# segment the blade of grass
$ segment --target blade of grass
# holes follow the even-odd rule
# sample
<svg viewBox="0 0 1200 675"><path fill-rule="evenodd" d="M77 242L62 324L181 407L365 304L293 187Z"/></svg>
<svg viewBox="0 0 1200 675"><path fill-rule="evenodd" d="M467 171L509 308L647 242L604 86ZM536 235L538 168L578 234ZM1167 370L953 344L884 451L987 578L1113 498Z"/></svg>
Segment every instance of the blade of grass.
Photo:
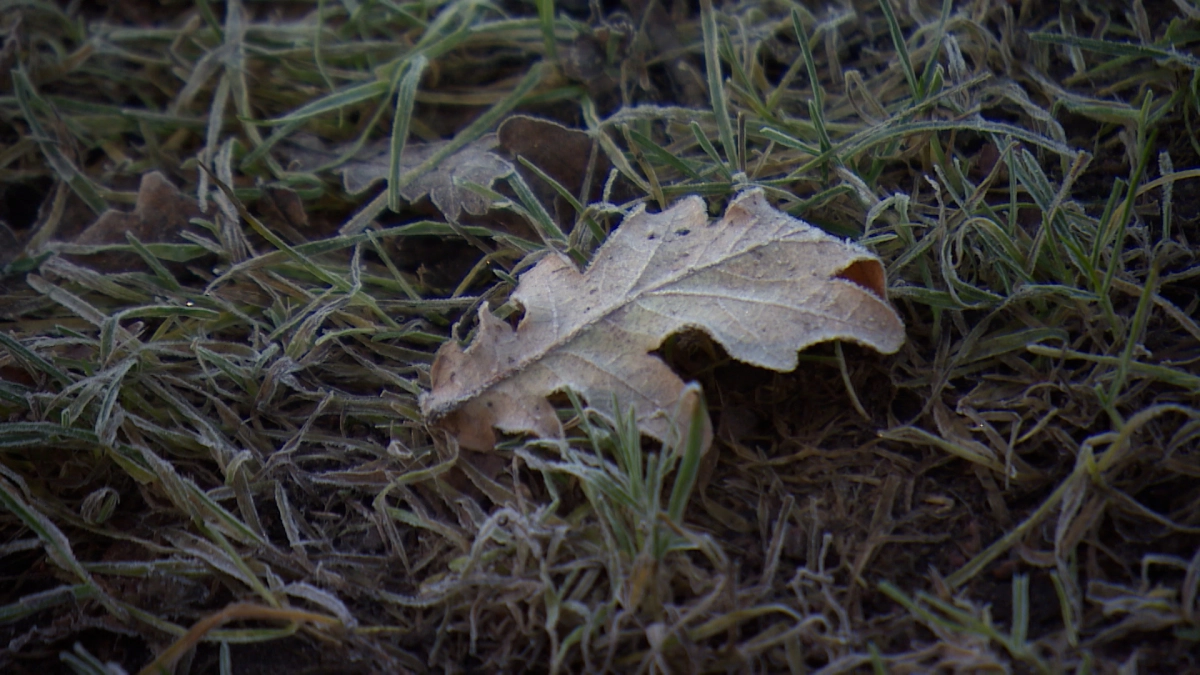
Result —
<svg viewBox="0 0 1200 675"><path fill-rule="evenodd" d="M377 98L386 94L391 87L389 81L375 81L349 87L306 104L292 112L282 117L270 120L262 120L256 123L274 126L287 124L307 122L318 116L350 106Z"/></svg>
<svg viewBox="0 0 1200 675"><path fill-rule="evenodd" d="M906 80L915 103L919 103L924 99L925 93L915 74L904 36L891 4L891 0L879 0L879 4L883 12L890 36Z"/></svg>
<svg viewBox="0 0 1200 675"><path fill-rule="evenodd" d="M808 74L810 85L813 95L813 102L818 110L824 111L824 92L819 79L815 60L812 53L808 38L800 21L799 12L794 7L791 12L792 26L802 53L803 62ZM822 151L828 149L823 147Z"/></svg>
<svg viewBox="0 0 1200 675"><path fill-rule="evenodd" d="M724 86L724 79L718 49L719 34L712 0L701 0L700 4L706 74L711 106L713 110L720 138L728 163L729 171L740 165L729 112L729 107Z"/></svg>
<svg viewBox="0 0 1200 675"><path fill-rule="evenodd" d="M555 179L547 174L523 156L518 156L517 159L519 163L553 188L560 196L564 198L575 211L577 215L583 218L590 234L595 242L603 242L606 237L606 233L591 215L581 202ZM579 240L575 237L578 233L572 229L571 243L574 248Z"/></svg>
<svg viewBox="0 0 1200 675"><path fill-rule="evenodd" d="M1200 391L1200 376L1188 372L1184 370L1156 364L1150 364L1130 360L1127 365L1127 372L1183 388L1189 391ZM1035 355L1080 360L1112 366L1120 368L1122 357L1093 354L1075 350L1052 347L1036 344L1026 345L1026 350Z"/></svg>
<svg viewBox="0 0 1200 675"><path fill-rule="evenodd" d="M94 590L95 596L113 616L121 620L127 620L127 614L105 593L99 588L89 572L82 567L75 555L69 538L44 514L22 496L22 492L28 493L23 480L6 467L0 465L0 505L15 516L38 537L42 543L49 558L61 569L74 577L76 581Z"/></svg>
<svg viewBox="0 0 1200 675"><path fill-rule="evenodd" d="M694 136L704 152L713 161L714 165L726 180L732 183L733 179L733 175L729 168L721 159L715 148L705 134L698 122L692 121L689 126Z"/></svg>
<svg viewBox="0 0 1200 675"><path fill-rule="evenodd" d="M402 199L400 192L402 186L400 182L402 153L405 146L419 82L429 62L423 55L418 55L408 63L405 69L396 71L400 74L396 95L395 112L391 137L387 186L388 209L397 212L401 209Z"/></svg>
<svg viewBox="0 0 1200 675"><path fill-rule="evenodd" d="M936 91L933 82L935 72L938 65L938 57L941 51L947 23L953 6L953 0L943 0L939 16L938 25L931 42L933 47L925 64L925 68L919 81L926 92Z"/></svg>
<svg viewBox="0 0 1200 675"><path fill-rule="evenodd" d="M73 384L75 380L65 372L59 369L51 363L27 348L9 334L0 330L0 345L8 349L11 354L25 363L30 367L45 374L62 386L67 386Z"/></svg>
<svg viewBox="0 0 1200 675"><path fill-rule="evenodd" d="M685 176L695 180L701 180L701 176L694 169L681 159L658 145L648 137L634 129L630 128L628 132L629 136L646 154L647 158L651 159L658 163L667 165L675 169Z"/></svg>
<svg viewBox="0 0 1200 675"><path fill-rule="evenodd" d="M880 437L892 440L936 447L950 454L991 470L1001 475L1006 475L1005 467L994 458L985 456L978 451L962 444L957 443L914 426L903 426L880 432Z"/></svg>
<svg viewBox="0 0 1200 675"><path fill-rule="evenodd" d="M688 386L681 398L685 403L690 400L695 401L689 420L687 434L675 450L679 455L679 464L676 471L675 480L668 503L668 517L676 524L682 523L685 510L695 484L703 454L708 449L704 447L705 426L707 422L707 407L704 402L702 391L699 386L693 383Z"/></svg>
<svg viewBox="0 0 1200 675"><path fill-rule="evenodd" d="M1024 649L1028 639L1028 631L1030 616L1029 591L1030 582L1028 574L1017 574L1013 576L1012 587L1012 625L1010 630L1012 642Z"/></svg>
<svg viewBox="0 0 1200 675"><path fill-rule="evenodd" d="M555 24L555 5L554 0L535 0L538 17L543 39L545 58L552 63L558 63L558 56L556 47Z"/></svg>
<svg viewBox="0 0 1200 675"><path fill-rule="evenodd" d="M1029 33L1029 39L1035 42L1039 42L1079 48L1099 53L1115 56L1130 56L1140 58L1147 58L1183 66L1193 71L1200 70L1200 59L1186 53L1173 49L1165 49L1155 46L1082 37L1042 32Z"/></svg>
<svg viewBox="0 0 1200 675"><path fill-rule="evenodd" d="M398 324L385 312L379 307L375 299L358 289L353 289L348 281L319 267L301 252L291 246L247 211L244 205L226 184L214 175L211 177L220 190L226 195L237 210L240 217L269 242L299 264L316 278L344 293L351 293L357 301L370 308L389 327L398 328Z"/></svg>
<svg viewBox="0 0 1200 675"><path fill-rule="evenodd" d="M513 172L506 178L509 184L525 208L525 212L530 216L530 223L536 230L546 246L559 250L565 248L567 244L567 237L558 226L532 191L517 172Z"/></svg>
<svg viewBox="0 0 1200 675"><path fill-rule="evenodd" d="M47 104L40 99L23 65L11 71L13 93L30 132L49 164L54 170L59 179L68 185L97 216L108 210L108 204L99 194L89 178L78 170L74 165L63 153L42 126L37 116L35 108L48 108Z"/></svg>
<svg viewBox="0 0 1200 675"><path fill-rule="evenodd" d="M311 623L328 626L336 626L342 624L337 618L293 609L285 609L241 603L235 603L202 619L140 671L138 675L157 675L162 672L168 672L181 657L195 646L216 628L231 621L248 620L286 621L294 625L300 623Z"/></svg>
<svg viewBox="0 0 1200 675"><path fill-rule="evenodd" d="M983 120L968 119L964 120L929 120L899 123L889 121L860 132L838 143L829 152L824 153L778 130L767 127L759 128L761 134L784 145L816 155L813 159L795 168L789 175L799 177L835 156L847 164L853 155L876 146L885 144L895 139L918 135L928 132L945 131L975 131L980 133L1011 137L1067 157L1075 157L1075 151L1066 145L1014 125Z"/></svg>
<svg viewBox="0 0 1200 675"><path fill-rule="evenodd" d="M1110 247L1110 259L1100 291L1101 296L1107 296L1121 260L1128 224L1133 212L1133 205L1140 184L1153 153L1154 141L1157 136L1157 129L1151 130L1149 134L1145 133L1145 114L1149 105L1142 107L1143 112L1142 121L1138 127L1141 152L1138 163L1128 185L1126 196L1115 222L1101 223L1097 236L1100 245ZM1148 95L1145 100L1152 98Z"/></svg>
<svg viewBox="0 0 1200 675"><path fill-rule="evenodd" d="M1133 359L1134 352L1142 343L1143 335L1148 321L1152 312L1153 299L1157 291L1159 271L1156 262L1152 259L1150 263L1150 270L1137 305L1132 319L1128 324L1128 332L1123 338L1125 343L1117 364L1117 368L1108 390L1108 399L1115 402L1119 394L1125 386Z"/></svg>

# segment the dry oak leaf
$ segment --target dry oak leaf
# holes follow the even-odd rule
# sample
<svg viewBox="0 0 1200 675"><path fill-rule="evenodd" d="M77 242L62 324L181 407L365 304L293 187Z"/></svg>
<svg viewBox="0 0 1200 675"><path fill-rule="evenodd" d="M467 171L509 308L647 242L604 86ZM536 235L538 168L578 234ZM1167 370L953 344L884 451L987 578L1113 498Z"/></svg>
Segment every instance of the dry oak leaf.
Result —
<svg viewBox="0 0 1200 675"><path fill-rule="evenodd" d="M204 215L195 199L185 195L159 171L152 171L142 176L134 209L130 212L108 209L74 239L74 244L97 246L128 243L127 234L132 234L142 243L172 243L184 241L182 234L188 227L190 220ZM102 272L118 273L146 269L146 264L138 254L129 252L106 252L92 255L72 255L68 258Z"/></svg>
<svg viewBox="0 0 1200 675"><path fill-rule="evenodd" d="M690 413L691 401L681 401L687 385L652 353L669 335L699 328L720 343L735 360L784 372L797 367L797 351L826 340L849 340L888 354L897 351L904 341L903 322L886 300L885 272L878 258L860 246L839 239L773 208L759 189L744 192L730 204L723 219L709 223L703 199L693 196L658 214L635 210L602 246L585 274L566 257L550 253L522 277L512 297L525 308L516 330L481 307L478 334L465 351L452 339L441 347L431 369L432 389L419 401L427 421L452 433L464 448L488 451L495 445L495 431L561 439L563 430L546 396L569 389L584 397L592 409L613 420L613 398L623 407L633 406L641 431L664 442Z"/></svg>
<svg viewBox="0 0 1200 675"><path fill-rule="evenodd" d="M104 213L75 239L74 243L89 245L127 244L126 233L133 233L142 243L152 243L174 241L187 226L190 218L203 216L195 200L185 195L160 172L152 171L142 176L134 210L127 212L110 209Z"/></svg>

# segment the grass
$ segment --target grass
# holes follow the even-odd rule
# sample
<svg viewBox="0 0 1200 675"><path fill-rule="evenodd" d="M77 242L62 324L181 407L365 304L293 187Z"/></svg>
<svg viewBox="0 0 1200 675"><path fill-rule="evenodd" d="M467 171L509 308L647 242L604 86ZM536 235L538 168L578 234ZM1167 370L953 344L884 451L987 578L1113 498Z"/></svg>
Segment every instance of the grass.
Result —
<svg viewBox="0 0 1200 675"><path fill-rule="evenodd" d="M895 3L817 8L791 3L630 4L599 18L577 3L193 2L126 15L28 2L4 14L0 104L0 384L0 664L8 673L67 668L73 672L456 671L1061 672L1194 671L1200 581L1200 350L1196 202L1200 102L1197 12L1185 3L1134 4L1128 13L1055 13L1034 3ZM886 359L851 346L809 349L796 373L767 373L731 361L700 337L678 336L661 353L702 388L718 437L713 452L699 457L696 425L663 448L645 442L629 418L608 426L579 400L562 401L568 440L507 439L490 455L466 452L424 427L417 406L438 343L467 335L482 302L509 316L513 280L552 247L582 262L639 202L660 209L686 193L706 196L713 212L746 187L761 187L782 209L878 252L909 333L904 350ZM491 212L448 220L425 200L409 204L400 191L435 167L441 170L517 112L586 131L595 150L577 157L525 145L496 185L446 184L487 198ZM185 231L117 232L102 244L74 240L103 211L132 209L141 177L155 170L207 206ZM389 149L386 186L350 196L336 171L373 146ZM293 160L306 137L334 151L320 164ZM415 167L401 161L405 147L448 140ZM143 214L152 225L176 203Z"/></svg>

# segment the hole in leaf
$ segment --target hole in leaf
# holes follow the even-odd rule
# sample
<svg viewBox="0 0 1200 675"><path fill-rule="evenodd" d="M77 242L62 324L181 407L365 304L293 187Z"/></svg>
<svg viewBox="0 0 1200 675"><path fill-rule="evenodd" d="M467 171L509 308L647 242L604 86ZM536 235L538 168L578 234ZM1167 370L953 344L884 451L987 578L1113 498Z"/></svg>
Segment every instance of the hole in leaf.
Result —
<svg viewBox="0 0 1200 675"><path fill-rule="evenodd" d="M876 295L881 299L886 299L886 284L884 270L878 262L866 260L862 260L854 262L836 275L837 278L844 279L862 287Z"/></svg>

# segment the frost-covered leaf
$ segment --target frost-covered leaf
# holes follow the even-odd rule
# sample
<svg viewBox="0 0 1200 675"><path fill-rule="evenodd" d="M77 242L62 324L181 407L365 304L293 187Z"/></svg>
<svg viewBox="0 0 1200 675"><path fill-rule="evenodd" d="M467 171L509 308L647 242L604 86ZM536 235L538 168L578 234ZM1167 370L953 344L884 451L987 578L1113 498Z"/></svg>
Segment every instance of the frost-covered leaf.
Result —
<svg viewBox="0 0 1200 675"><path fill-rule="evenodd" d="M652 353L671 334L699 328L720 343L734 359L784 372L797 366L797 351L826 340L849 340L890 354L904 341L903 323L887 301L883 266L875 256L858 245L840 240L771 207L760 190L751 190L732 201L723 219L710 223L701 197L689 197L659 215L636 210L598 251L589 269L582 274L567 257L551 253L522 277L513 297L525 310L516 330L481 307L478 334L465 351L452 339L440 349L432 368L432 390L420 399L425 419L453 433L464 447L483 450L494 446L495 430L559 438L563 431L546 396L569 388L586 398L592 409L612 418L614 398L622 406L633 406L643 432L665 441L677 415L691 407L681 399L686 384Z"/></svg>
<svg viewBox="0 0 1200 675"><path fill-rule="evenodd" d="M497 145L496 134L488 134L469 144L400 189L400 194L411 203L428 196L434 205L450 220L458 220L463 211L477 216L486 213L490 205L488 199L464 186L467 181L490 188L495 182L513 171L512 163L493 152ZM356 155L335 170L342 175L345 191L351 195L358 195L387 179L389 171L389 143L385 140L365 145ZM311 170L336 158L339 152L324 149L316 140L300 137L292 147L281 148L285 157L297 163L299 170ZM447 142L409 143L404 146L400 163L402 175L418 167Z"/></svg>

